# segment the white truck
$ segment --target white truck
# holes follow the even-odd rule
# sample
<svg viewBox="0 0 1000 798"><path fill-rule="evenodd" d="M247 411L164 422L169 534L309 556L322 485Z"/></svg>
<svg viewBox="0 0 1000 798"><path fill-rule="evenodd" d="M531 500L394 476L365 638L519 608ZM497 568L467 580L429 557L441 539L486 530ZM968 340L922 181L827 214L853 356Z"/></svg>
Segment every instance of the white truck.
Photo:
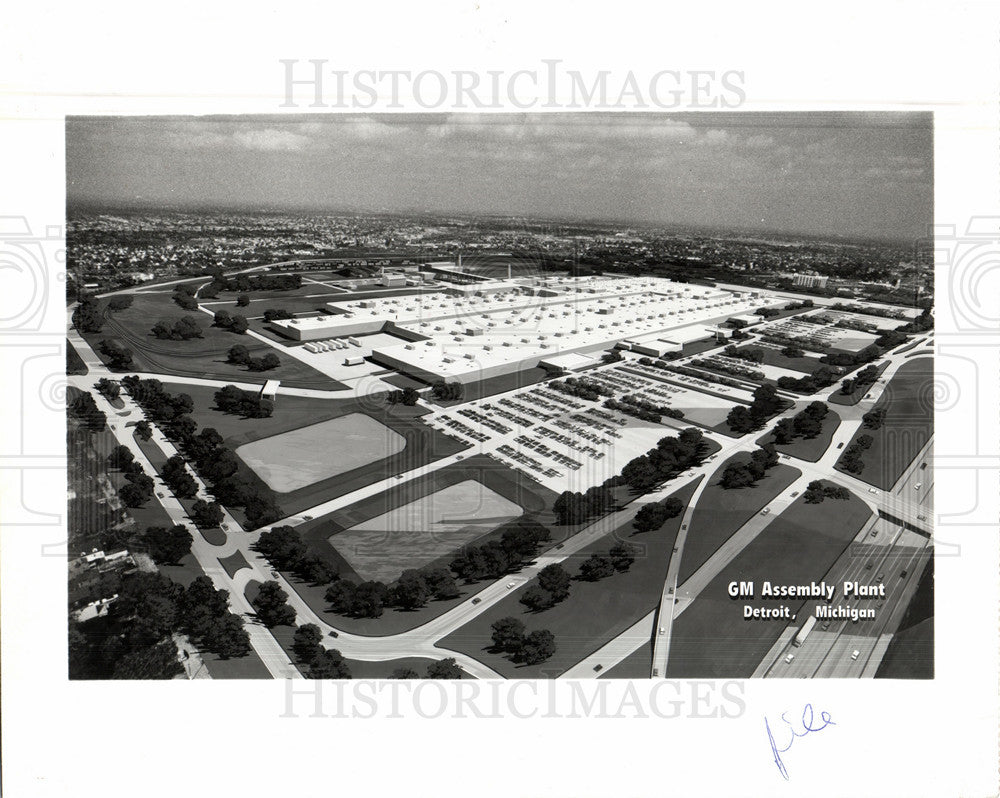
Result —
<svg viewBox="0 0 1000 798"><path fill-rule="evenodd" d="M802 645L815 625L816 621L816 617L813 615L808 618L794 638L793 645L797 647Z"/></svg>

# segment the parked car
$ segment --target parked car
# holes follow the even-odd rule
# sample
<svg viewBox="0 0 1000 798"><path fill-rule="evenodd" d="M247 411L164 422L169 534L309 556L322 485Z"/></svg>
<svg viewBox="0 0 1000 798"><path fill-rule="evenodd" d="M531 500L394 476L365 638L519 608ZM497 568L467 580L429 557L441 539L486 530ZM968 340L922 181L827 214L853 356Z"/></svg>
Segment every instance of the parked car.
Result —
<svg viewBox="0 0 1000 798"><path fill-rule="evenodd" d="M793 653L789 653L784 659L785 663L790 664L794 660L795 656Z"/></svg>
<svg viewBox="0 0 1000 798"><path fill-rule="evenodd" d="M856 649L852 651L851 657L850 657L852 661L859 659L860 651Z"/></svg>

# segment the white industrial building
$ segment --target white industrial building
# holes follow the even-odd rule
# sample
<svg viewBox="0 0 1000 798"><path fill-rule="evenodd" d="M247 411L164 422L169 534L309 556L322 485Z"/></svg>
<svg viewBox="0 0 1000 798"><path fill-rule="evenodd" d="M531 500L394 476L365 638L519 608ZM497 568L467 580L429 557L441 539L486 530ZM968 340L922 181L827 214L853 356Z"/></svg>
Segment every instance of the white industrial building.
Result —
<svg viewBox="0 0 1000 798"><path fill-rule="evenodd" d="M469 382L536 366L572 352L585 357L625 341L633 350L657 356L680 350L685 344L713 336L714 325L759 307L783 303L779 298L754 298L747 292L737 292L649 277L544 277L494 281L460 287L479 291L452 290L418 295L373 298L329 303L330 315L276 321L272 325L291 339L336 345L332 341L381 331L388 324L422 339L373 347L371 357L375 362L426 381L439 380Z"/></svg>

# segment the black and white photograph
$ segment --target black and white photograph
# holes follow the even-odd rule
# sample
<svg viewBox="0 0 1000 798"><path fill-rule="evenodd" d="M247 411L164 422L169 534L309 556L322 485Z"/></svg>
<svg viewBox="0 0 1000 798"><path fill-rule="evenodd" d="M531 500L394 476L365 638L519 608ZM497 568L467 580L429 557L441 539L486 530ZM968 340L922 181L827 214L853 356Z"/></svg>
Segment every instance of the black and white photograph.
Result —
<svg viewBox="0 0 1000 798"><path fill-rule="evenodd" d="M735 114L714 115L349 116L337 118L70 118L67 122L67 246L70 678L931 678L933 674L933 338L934 334L932 117L927 114Z"/></svg>
<svg viewBox="0 0 1000 798"><path fill-rule="evenodd" d="M684 6L635 0L590 7L559 0L258 4L181 0L167 7L40 0L7 8L0 37L0 595L0 790L18 798L107 795L399 795L444 798L645 798L649 795L988 798L1000 792L1000 414L1000 14L993 3L847 1L834 7L716 1Z"/></svg>

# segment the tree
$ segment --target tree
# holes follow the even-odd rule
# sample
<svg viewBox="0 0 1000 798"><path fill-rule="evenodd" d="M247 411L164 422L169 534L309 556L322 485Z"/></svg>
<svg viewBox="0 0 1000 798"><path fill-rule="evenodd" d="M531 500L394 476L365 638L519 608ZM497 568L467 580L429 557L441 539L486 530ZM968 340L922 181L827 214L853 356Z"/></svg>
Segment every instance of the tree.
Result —
<svg viewBox="0 0 1000 798"><path fill-rule="evenodd" d="M133 303L133 295L124 294L113 297L109 300L107 305L108 309L116 312L128 309Z"/></svg>
<svg viewBox="0 0 1000 798"><path fill-rule="evenodd" d="M419 570L409 569L403 572L392 588L391 597L393 603L403 609L414 609L425 605L430 596L430 590L424 577Z"/></svg>
<svg viewBox="0 0 1000 798"><path fill-rule="evenodd" d="M560 565L555 563L547 566L540 571L538 575L538 583L541 588L551 593L553 599L557 602L561 601L568 596L571 582L571 577Z"/></svg>
<svg viewBox="0 0 1000 798"><path fill-rule="evenodd" d="M246 318L241 315L234 315L228 328L232 332L238 334L245 334L249 328L249 324Z"/></svg>
<svg viewBox="0 0 1000 798"><path fill-rule="evenodd" d="M345 615L350 614L354 601L355 592L357 587L356 583L350 581L345 579L340 579L333 582L333 584L326 590L324 598L330 604L333 611L339 614Z"/></svg>
<svg viewBox="0 0 1000 798"><path fill-rule="evenodd" d="M795 346L786 346L781 351L784 356L792 359L804 357L805 353L803 349Z"/></svg>
<svg viewBox="0 0 1000 798"><path fill-rule="evenodd" d="M148 421L142 420L137 422L134 429L135 435L145 442L152 438L152 428Z"/></svg>
<svg viewBox="0 0 1000 798"><path fill-rule="evenodd" d="M406 406L415 406L419 399L419 393L413 388L408 386L402 390L401 399L402 404Z"/></svg>
<svg viewBox="0 0 1000 798"><path fill-rule="evenodd" d="M389 590L383 583L376 581L370 581L359 584L355 590L351 607L351 613L359 617L378 618L383 614L384 604L388 598Z"/></svg>
<svg viewBox="0 0 1000 798"><path fill-rule="evenodd" d="M250 303L250 296L244 293L242 293L237 296L236 302L236 306L241 307L247 307Z"/></svg>
<svg viewBox="0 0 1000 798"><path fill-rule="evenodd" d="M309 664L309 676L313 679L351 679L351 672L341 653L335 649L328 649L320 652Z"/></svg>
<svg viewBox="0 0 1000 798"><path fill-rule="evenodd" d="M82 333L97 333L101 331L104 323L104 317L96 300L92 298L88 297L78 304L73 313L72 318L73 325Z"/></svg>
<svg viewBox="0 0 1000 798"><path fill-rule="evenodd" d="M224 513L222 508L216 501L209 502L199 499L194 502L191 515L196 524L200 527L217 527L222 521L224 517Z"/></svg>
<svg viewBox="0 0 1000 798"><path fill-rule="evenodd" d="M884 423L886 414L885 409L881 408L870 411L862 416L862 421L865 427L869 429L876 430L882 427Z"/></svg>
<svg viewBox="0 0 1000 798"><path fill-rule="evenodd" d="M622 541L609 548L609 556L616 571L624 572L628 571L635 558L635 547L623 541Z"/></svg>
<svg viewBox="0 0 1000 798"><path fill-rule="evenodd" d="M588 581L596 581L605 578L614 574L615 570L614 566L610 558L600 554L594 553L580 565L580 577Z"/></svg>
<svg viewBox="0 0 1000 798"><path fill-rule="evenodd" d="M793 420L789 418L783 418L778 421L774 428L773 433L776 444L784 445L792 442L796 435L796 431Z"/></svg>
<svg viewBox="0 0 1000 798"><path fill-rule="evenodd" d="M461 679L463 675L463 671L457 664L455 658L449 657L429 665L425 676L430 679Z"/></svg>
<svg viewBox="0 0 1000 798"><path fill-rule="evenodd" d="M134 455L127 445L118 444L108 456L108 462L111 467L115 468L124 469L134 461Z"/></svg>
<svg viewBox="0 0 1000 798"><path fill-rule="evenodd" d="M743 463L733 463L726 467L721 478L720 483L726 489L752 486L755 482L754 477L747 464Z"/></svg>
<svg viewBox="0 0 1000 798"><path fill-rule="evenodd" d="M250 356L248 348L245 345L239 344L229 348L226 361L232 364L242 365L246 364Z"/></svg>
<svg viewBox="0 0 1000 798"><path fill-rule="evenodd" d="M867 450L872 446L874 439L871 435L863 434L856 439L855 444L863 450Z"/></svg>
<svg viewBox="0 0 1000 798"><path fill-rule="evenodd" d="M322 652L321 642L323 638L320 628L314 624L309 623L298 627L294 633L293 642L293 650L301 662L310 663Z"/></svg>
<svg viewBox="0 0 1000 798"><path fill-rule="evenodd" d="M176 564L183 557L190 552L193 541L193 537L184 525L175 525L169 529L162 527L148 527L142 537L150 555L157 563L168 564Z"/></svg>
<svg viewBox="0 0 1000 798"><path fill-rule="evenodd" d="M661 528L663 524L667 520L667 516L661 503L654 502L642 506L634 518L633 525L637 533L652 531Z"/></svg>
<svg viewBox="0 0 1000 798"><path fill-rule="evenodd" d="M258 593L251 603L262 622L268 627L283 625L294 625L295 619L295 610L287 604L288 595L276 581L266 581L260 587Z"/></svg>
<svg viewBox="0 0 1000 798"><path fill-rule="evenodd" d="M140 486L132 482L128 482L121 487L118 492L119 497L126 506L132 508L138 508L143 506L152 496L152 491L145 490Z"/></svg>
<svg viewBox="0 0 1000 798"><path fill-rule="evenodd" d="M527 635L524 640L521 655L525 663L529 665L539 664L550 658L556 652L555 637L549 630L536 630Z"/></svg>
<svg viewBox="0 0 1000 798"><path fill-rule="evenodd" d="M520 599L520 603L537 612L550 608L556 603L554 598L550 592L537 585L530 585Z"/></svg>
<svg viewBox="0 0 1000 798"><path fill-rule="evenodd" d="M114 400L119 398L120 394L120 387L118 383L106 378L102 378L97 381L95 388L108 400Z"/></svg>
<svg viewBox="0 0 1000 798"><path fill-rule="evenodd" d="M411 668L398 668L393 670L393 671L389 678L402 680L409 679L416 679L420 678L418 672Z"/></svg>
<svg viewBox="0 0 1000 798"><path fill-rule="evenodd" d="M525 632L524 622L513 616L508 616L495 621L491 626L493 646L498 650L510 654L519 654L523 644Z"/></svg>
<svg viewBox="0 0 1000 798"><path fill-rule="evenodd" d="M279 367L281 361L277 354L270 352L266 352L260 360L261 370L269 370Z"/></svg>
<svg viewBox="0 0 1000 798"><path fill-rule="evenodd" d="M214 313L213 320L213 325L222 328L228 328L232 322L232 318L227 310L219 310Z"/></svg>
<svg viewBox="0 0 1000 798"><path fill-rule="evenodd" d="M430 568L424 567L421 571L429 589L434 598L444 600L455 598L460 595L460 590L455 580L451 574L447 569L442 567Z"/></svg>
<svg viewBox="0 0 1000 798"><path fill-rule="evenodd" d="M249 635L245 629L243 619L228 612L226 614L215 619L203 637L202 644L205 648L226 659L244 656L250 652L251 646Z"/></svg>

